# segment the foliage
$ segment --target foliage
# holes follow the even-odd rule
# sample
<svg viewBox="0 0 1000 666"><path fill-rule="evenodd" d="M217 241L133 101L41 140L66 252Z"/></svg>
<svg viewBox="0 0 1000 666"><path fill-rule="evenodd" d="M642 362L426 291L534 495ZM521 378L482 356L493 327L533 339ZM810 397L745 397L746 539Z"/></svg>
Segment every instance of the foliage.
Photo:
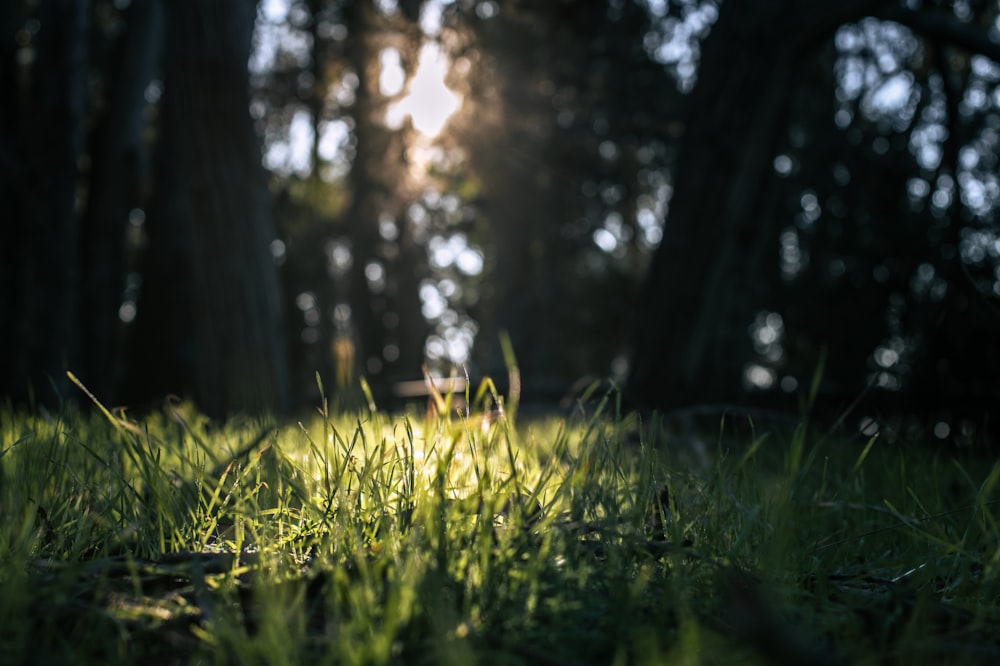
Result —
<svg viewBox="0 0 1000 666"><path fill-rule="evenodd" d="M463 396L472 408L437 415L328 412L292 425L245 418L217 425L184 404L171 403L137 421L120 414L28 414L5 409L0 420L0 502L8 519L0 526L0 650L10 662L63 663L205 663L884 663L992 663L1000 651L1000 533L995 506L999 468L925 449L840 439L808 429L735 435L725 422L713 444L666 421L621 415L616 394L590 395L568 417L516 422L488 389Z"/></svg>

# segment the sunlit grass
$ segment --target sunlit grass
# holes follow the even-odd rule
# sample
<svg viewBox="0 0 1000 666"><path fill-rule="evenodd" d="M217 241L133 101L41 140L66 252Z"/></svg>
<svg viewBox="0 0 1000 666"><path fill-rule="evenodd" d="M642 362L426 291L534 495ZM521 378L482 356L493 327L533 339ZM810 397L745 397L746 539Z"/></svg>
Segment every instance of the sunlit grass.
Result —
<svg viewBox="0 0 1000 666"><path fill-rule="evenodd" d="M731 437L724 422L717 433L686 433L655 416L621 415L616 393L589 395L571 415L517 421L517 406L487 386L462 402L438 395L437 413L331 413L322 397L316 414L293 424L246 418L212 424L188 404L172 404L146 416L67 410L57 415L0 413L0 587L0 656L12 663L556 663L771 663L994 662L1000 655L1000 530L995 501L1000 468L983 458L962 457L919 445L841 441L807 428ZM686 443L696 436L709 450L699 457Z"/></svg>

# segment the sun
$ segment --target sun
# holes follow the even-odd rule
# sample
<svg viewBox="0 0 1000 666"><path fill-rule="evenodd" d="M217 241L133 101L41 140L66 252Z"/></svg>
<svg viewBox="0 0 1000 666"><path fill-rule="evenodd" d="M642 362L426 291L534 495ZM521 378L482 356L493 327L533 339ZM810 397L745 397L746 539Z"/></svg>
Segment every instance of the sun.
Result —
<svg viewBox="0 0 1000 666"><path fill-rule="evenodd" d="M403 98L390 105L386 114L386 123L391 127L400 127L407 116L411 118L414 129L427 138L433 138L439 135L449 120L459 109L462 101L461 96L445 86L445 79L450 65L449 60L436 42L427 42L422 47L419 54L417 70L409 83L407 92Z"/></svg>

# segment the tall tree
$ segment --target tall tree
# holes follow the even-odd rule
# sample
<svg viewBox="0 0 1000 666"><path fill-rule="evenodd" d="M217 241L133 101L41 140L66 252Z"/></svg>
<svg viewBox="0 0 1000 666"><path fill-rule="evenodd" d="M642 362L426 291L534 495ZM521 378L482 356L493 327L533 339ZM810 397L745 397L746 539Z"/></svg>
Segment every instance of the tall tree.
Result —
<svg viewBox="0 0 1000 666"><path fill-rule="evenodd" d="M122 329L119 313L124 289L125 241L130 212L139 200L140 177L143 172L143 141L145 93L154 76L159 61L163 27L161 0L133 0L122 16L124 25L107 51L109 71L105 70L107 97L90 141L90 169L88 206L82 222L81 251L82 298L86 306L81 308L80 343L83 351L81 372L87 379L89 388L104 400L115 401L123 378Z"/></svg>
<svg viewBox="0 0 1000 666"><path fill-rule="evenodd" d="M558 391L585 375L607 375L625 343L627 325L637 283L650 249L637 222L639 210L651 207L666 170L664 146L678 94L665 69L653 60L642 42L649 29L649 16L638 3L572 2L508 4L465 18L464 31L472 34L467 48L455 51L471 65L465 111L456 118L454 134L468 153L469 169L480 181L476 205L489 224L488 265L489 277L477 315L480 325L475 354L483 368L495 373L503 369L497 338L501 331L509 332L525 382L545 381Z"/></svg>
<svg viewBox="0 0 1000 666"><path fill-rule="evenodd" d="M176 167L169 214L184 219L173 228L186 229L191 263L196 397L208 414L221 415L236 411L281 410L288 404L288 381L281 292L277 272L270 250L274 229L270 197L261 164L259 144L249 112L248 66L256 3L240 0L207 3L185 0L166 4L166 59L162 149L168 151Z"/></svg>
<svg viewBox="0 0 1000 666"><path fill-rule="evenodd" d="M50 380L61 395L67 387L63 371L75 366L78 355L77 332L80 269L77 250L80 233L78 215L79 160L82 154L89 9L87 0L46 0L31 7L9 2L3 12L3 28L15 28L20 43L16 52L6 51L3 82L7 98L2 118L5 181L3 214L7 217L0 280L0 313L5 331L0 338L0 378L8 395L19 401L33 395L49 405L59 398L49 391ZM14 35L4 30L5 44ZM18 5L24 13L17 17Z"/></svg>
<svg viewBox="0 0 1000 666"><path fill-rule="evenodd" d="M351 268L346 278L349 284L350 325L357 367L354 374L396 379L418 376L423 358L423 344L427 327L420 313L418 292L421 268L406 210L416 193L406 186L408 179L407 133L413 131L406 126L398 130L386 127L385 114L390 100L380 90L380 57L384 49L395 48L405 69L413 72L422 35L414 20L421 2L407 2L397 16L385 16L369 2L348 2L343 14L350 41L347 48L347 60L357 79L352 108L355 158L349 176L351 201L345 215L350 226ZM384 225L394 229L386 235Z"/></svg>
<svg viewBox="0 0 1000 666"><path fill-rule="evenodd" d="M21 208L18 194L23 185L23 172L18 153L17 141L20 104L9 102L0 106L0 205L9 215L4 242L0 246L0 321L7 322L16 321L15 301L19 298L15 281L21 224L18 220ZM0 44L0 90L5 90L10 95L20 99L17 59L18 46L15 40L4 38ZM0 327L0 391L10 392L18 382L13 376L13 357L7 350L12 349L16 340L12 326L8 324ZM19 3L9 2L0 6L0 35L10 36L16 34L20 23L24 19L20 16L22 7Z"/></svg>
<svg viewBox="0 0 1000 666"><path fill-rule="evenodd" d="M997 44L988 38L985 25L960 21L949 9L921 8L886 0L846 2L820 8L804 0L772 0L754 3L732 2L719 6L720 17L702 46L696 86L689 97L675 175L676 185L663 237L646 282L634 344L628 395L634 404L667 408L687 402L734 399L740 394L742 374L750 345L746 330L766 286L760 278L763 262L773 262L779 234L774 211L767 208L766 183L774 179L776 150L788 117L790 94L804 79L801 63L820 57L837 27L870 16L897 21L919 32L960 44L963 48L996 56Z"/></svg>

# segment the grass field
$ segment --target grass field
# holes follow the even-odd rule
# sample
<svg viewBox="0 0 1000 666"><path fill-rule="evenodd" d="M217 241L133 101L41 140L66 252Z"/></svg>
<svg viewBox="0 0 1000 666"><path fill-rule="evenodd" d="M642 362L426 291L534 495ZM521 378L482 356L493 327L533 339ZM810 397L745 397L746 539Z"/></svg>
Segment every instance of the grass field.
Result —
<svg viewBox="0 0 1000 666"><path fill-rule="evenodd" d="M467 413L445 404L445 416L331 413L323 406L309 420L289 424L246 418L219 425L203 418L188 404L171 404L138 420L95 410L29 414L0 409L0 663L437 664L875 664L1000 663L1000 527L996 501L1000 468L991 460L908 442L848 440L809 429L731 435L725 420L714 433L700 433L708 455L693 455L693 437L655 419L620 414L615 393L592 396L571 415L518 420L515 405L483 419L492 397L487 389Z"/></svg>

